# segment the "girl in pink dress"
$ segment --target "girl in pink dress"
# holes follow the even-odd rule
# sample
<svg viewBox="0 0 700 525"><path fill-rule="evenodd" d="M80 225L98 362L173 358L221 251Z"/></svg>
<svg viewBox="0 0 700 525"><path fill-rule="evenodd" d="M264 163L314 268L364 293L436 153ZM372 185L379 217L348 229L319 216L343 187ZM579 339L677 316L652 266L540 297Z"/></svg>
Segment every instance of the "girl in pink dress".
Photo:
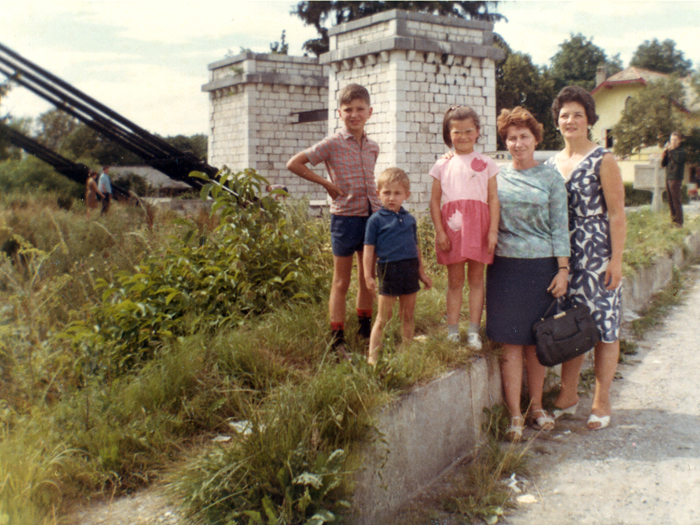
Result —
<svg viewBox="0 0 700 525"><path fill-rule="evenodd" d="M448 109L443 120L443 138L447 146L454 149L454 154L449 154L437 161L429 174L434 178L431 192L430 209L436 235L436 251L438 264L447 265L448 275L447 306L448 340L459 342L459 320L465 276L465 263L468 263L467 276L469 287L469 301L470 321L468 333L468 344L479 351L482 347L479 332L484 302L484 266L492 262L497 239L500 211L498 199L496 177L500 169L491 158L473 150L480 133L479 117L471 108L459 106Z"/></svg>

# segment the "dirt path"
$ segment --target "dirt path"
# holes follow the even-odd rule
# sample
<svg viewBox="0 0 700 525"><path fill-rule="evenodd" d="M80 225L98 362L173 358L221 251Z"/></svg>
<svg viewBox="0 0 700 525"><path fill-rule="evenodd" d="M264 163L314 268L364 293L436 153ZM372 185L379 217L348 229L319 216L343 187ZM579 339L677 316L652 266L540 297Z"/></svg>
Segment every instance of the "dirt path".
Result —
<svg viewBox="0 0 700 525"><path fill-rule="evenodd" d="M596 432L585 430L585 424L590 411L591 397L582 397L575 418L560 421L557 428L548 438L536 440L532 446L533 456L531 464L538 472L525 488L533 503L520 503L517 511L504 521L511 525L578 525L659 524L688 525L700 523L700 336L700 265L691 269L692 284L681 305L674 308L661 329L650 333L640 342L639 353L617 369L623 377L613 384L613 418L608 429Z"/></svg>

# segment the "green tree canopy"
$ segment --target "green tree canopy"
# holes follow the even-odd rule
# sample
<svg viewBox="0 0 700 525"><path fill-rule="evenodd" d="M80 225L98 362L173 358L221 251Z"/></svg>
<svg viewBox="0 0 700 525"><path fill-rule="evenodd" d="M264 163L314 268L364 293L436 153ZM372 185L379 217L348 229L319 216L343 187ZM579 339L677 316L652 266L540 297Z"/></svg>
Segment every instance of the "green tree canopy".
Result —
<svg viewBox="0 0 700 525"><path fill-rule="evenodd" d="M560 50L551 58L551 73L555 81L557 91L568 85L576 85L591 91L595 86L596 72L599 65L607 65L609 75L622 69L619 54L608 60L605 51L580 33L575 35L571 34L571 38L559 45Z"/></svg>
<svg viewBox="0 0 700 525"><path fill-rule="evenodd" d="M52 109L39 116L36 121L37 127L36 139L46 147L76 162L81 162L87 165L144 165L144 160L140 157L111 139L100 134L70 115L58 109ZM169 137L159 137L171 145L183 151L190 152L200 159L207 160L207 137L202 134L197 134L190 137L180 135Z"/></svg>
<svg viewBox="0 0 700 525"><path fill-rule="evenodd" d="M555 94L554 81L549 72L533 64L530 55L512 51L499 36L496 40L496 46L502 48L506 53L506 57L496 64L496 90L497 116L503 108L510 109L520 105L529 111L544 127L544 134L543 139L539 147L543 149L555 149L559 147L559 136L549 115L551 102Z"/></svg>
<svg viewBox="0 0 700 525"><path fill-rule="evenodd" d="M335 25L355 20L381 12L397 9L470 19L494 21L502 19L502 16L489 11L497 5L497 1L344 1L302 1L297 4L291 13L302 19L305 25L313 25L319 34L319 38L309 40L303 44L303 49L319 56L329 50L329 43L327 21Z"/></svg>
<svg viewBox="0 0 700 525"><path fill-rule="evenodd" d="M661 147L668 139L671 132L681 130L683 126L683 120L682 113L687 111L685 107L685 91L680 81L675 76L654 81L628 99L620 121L611 129L615 138L614 153L618 155L626 155L636 152L645 147L657 145Z"/></svg>
<svg viewBox="0 0 700 525"><path fill-rule="evenodd" d="M662 42L660 42L655 38L651 40L645 40L636 50L630 62L630 66L638 67L662 73L675 73L684 76L691 72L692 65L692 61L684 58L684 52L675 49L676 44L673 40L667 39Z"/></svg>

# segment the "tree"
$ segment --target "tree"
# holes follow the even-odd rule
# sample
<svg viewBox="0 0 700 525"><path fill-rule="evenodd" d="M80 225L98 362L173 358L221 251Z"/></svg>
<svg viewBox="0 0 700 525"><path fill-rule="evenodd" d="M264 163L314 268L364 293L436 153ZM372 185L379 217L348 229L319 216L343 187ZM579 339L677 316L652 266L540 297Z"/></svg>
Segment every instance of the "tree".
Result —
<svg viewBox="0 0 700 525"><path fill-rule="evenodd" d="M611 130L615 138L614 153L618 155L628 155L646 147L657 145L661 148L671 133L682 129L684 120L682 114L687 112L685 105L685 91L679 80L674 76L654 81L628 100L620 120Z"/></svg>
<svg viewBox="0 0 700 525"><path fill-rule="evenodd" d="M630 62L630 66L638 67L667 74L676 73L682 76L686 76L691 72L692 66L692 61L684 58L684 52L675 49L676 44L673 40L667 39L662 42L660 42L655 38L651 40L645 40L636 50Z"/></svg>
<svg viewBox="0 0 700 525"><path fill-rule="evenodd" d="M332 24L336 25L355 20L381 12L397 9L470 19L494 21L502 19L501 15L489 12L489 8L498 4L494 1L345 1L303 1L298 3L291 13L301 18L305 25L313 25L319 34L319 38L309 40L303 44L303 49L319 56L329 50L328 30L324 25L332 18Z"/></svg>
<svg viewBox="0 0 700 525"><path fill-rule="evenodd" d="M183 135L165 137L164 140L171 145L183 151L192 153L196 157L201 160L207 160L208 141L207 136L203 134L196 134L188 137Z"/></svg>
<svg viewBox="0 0 700 525"><path fill-rule="evenodd" d="M35 139L49 149L53 151L58 151L67 137L73 133L82 125L79 120L67 113L58 109L51 109L40 115L36 120L37 131Z"/></svg>
<svg viewBox="0 0 700 525"><path fill-rule="evenodd" d="M579 33L571 36L569 40L559 45L560 49L551 59L551 73L555 80L557 91L568 85L576 85L591 91L595 86L596 72L599 65L607 65L609 73L614 70L621 70L621 61L618 54L612 60L608 60L605 51Z"/></svg>
<svg viewBox="0 0 700 525"><path fill-rule="evenodd" d="M286 41L286 30L283 30L281 34L281 38L279 42L275 42L270 44L271 54L288 55L289 44Z"/></svg>
<svg viewBox="0 0 700 525"><path fill-rule="evenodd" d="M550 109L551 101L555 95L554 82L549 72L533 64L530 55L512 51L499 36L495 40L495 45L506 51L506 57L496 64L496 93L497 115L504 108L511 109L516 106L521 106L530 111L533 115L544 127L543 139L539 147L546 149L557 149L559 145L559 136L550 116Z"/></svg>

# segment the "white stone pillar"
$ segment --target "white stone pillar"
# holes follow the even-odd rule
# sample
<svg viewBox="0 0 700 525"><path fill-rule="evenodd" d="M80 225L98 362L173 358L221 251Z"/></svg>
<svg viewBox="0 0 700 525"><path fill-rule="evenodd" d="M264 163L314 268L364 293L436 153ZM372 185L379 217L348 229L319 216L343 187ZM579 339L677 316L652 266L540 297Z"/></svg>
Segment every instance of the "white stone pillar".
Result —
<svg viewBox="0 0 700 525"><path fill-rule="evenodd" d="M286 170L286 162L291 156L323 139L327 132L328 88L327 66L321 66L315 58L268 54L244 53L209 65L210 81L201 88L210 95L209 163L219 168L226 166L235 172L252 167L272 183L285 185L293 197L305 197L311 200L325 200L326 194L323 188L302 179ZM318 171L323 175L325 167L319 166Z"/></svg>
<svg viewBox="0 0 700 525"><path fill-rule="evenodd" d="M438 157L448 150L442 139L442 120L446 110L455 105L471 106L481 118L481 137L476 149L486 153L496 153L496 133L495 60L503 58L503 51L493 46L492 23L392 10L329 29L330 51L320 57L320 63L330 65L328 86L329 134L338 128L337 112L339 91L346 85L354 82L366 86L372 98L373 114L367 125L368 135L380 144L381 152L376 168L376 173L390 166L397 166L407 171L411 177L412 195L407 207L419 215L427 212L432 182L428 172Z"/></svg>

